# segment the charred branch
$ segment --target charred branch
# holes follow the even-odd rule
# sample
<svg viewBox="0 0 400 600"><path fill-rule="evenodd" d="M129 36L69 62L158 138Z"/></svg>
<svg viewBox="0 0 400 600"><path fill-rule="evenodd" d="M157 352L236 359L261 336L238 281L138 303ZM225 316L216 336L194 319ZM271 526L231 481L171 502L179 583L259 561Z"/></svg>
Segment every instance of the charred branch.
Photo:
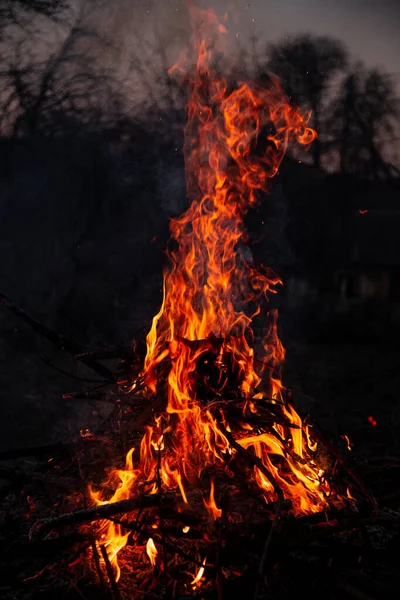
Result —
<svg viewBox="0 0 400 600"><path fill-rule="evenodd" d="M261 459L246 449L242 447L234 437L232 433L227 430L220 422L219 424L219 428L228 441L231 446L245 462L253 467L258 468L271 484L278 498L279 503L283 503L284 499L283 492L272 475L264 465L261 460Z"/></svg>
<svg viewBox="0 0 400 600"><path fill-rule="evenodd" d="M37 533L47 531L54 528L56 529L66 526L97 521L119 514L127 513L139 509L143 510L160 507L160 498L156 495L143 496L113 503L106 504L72 512L57 517L39 520L35 523L30 532L31 539ZM174 503L174 499L166 493L163 497L163 503L167 504L170 502Z"/></svg>
<svg viewBox="0 0 400 600"><path fill-rule="evenodd" d="M108 555L106 546L100 546L101 553L105 563L106 567L107 574L109 578L111 588L113 597L113 600L120 600L121 597L118 586L112 566Z"/></svg>
<svg viewBox="0 0 400 600"><path fill-rule="evenodd" d="M35 331L50 341L57 347L68 352L73 355L77 355L82 354L82 349L78 343L64 336L53 331L49 328L32 317L14 303L6 296L0 293L0 305L5 306L11 312L31 327ZM106 367L88 355L81 360L85 365L111 383L116 382L117 377Z"/></svg>

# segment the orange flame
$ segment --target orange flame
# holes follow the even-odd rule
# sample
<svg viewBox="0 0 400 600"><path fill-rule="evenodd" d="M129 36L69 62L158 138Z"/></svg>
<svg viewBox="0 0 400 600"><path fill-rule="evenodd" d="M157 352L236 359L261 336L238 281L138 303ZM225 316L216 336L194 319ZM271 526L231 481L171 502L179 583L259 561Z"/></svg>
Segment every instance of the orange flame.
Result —
<svg viewBox="0 0 400 600"><path fill-rule="evenodd" d="M268 190L269 182L277 173L289 142L294 141L307 145L317 136L308 126L309 115L301 115L284 96L277 82L272 80L269 89L246 83L233 86L224 78L211 72L211 34L201 37L198 29L193 38L198 59L193 72L186 75L191 89L185 138L187 192L193 203L184 214L171 222L170 231L176 247L169 252L170 268L164 272L163 301L147 336L147 353L142 374L149 390L156 393L159 382L159 365L169 359L167 411L146 429L140 445L137 467L133 466L133 449L128 452L125 469L112 471L110 483L119 485L113 497L105 501L101 494L91 491L91 497L96 504L114 502L144 493L155 494L159 480L163 490L178 490L184 504L189 504L188 486L198 483L201 474L209 465L227 469L224 454L236 455L211 412L204 406L198 391L198 364L211 353L217 374L212 390L217 398L223 398L230 371L234 372L243 403L244 435L235 436L242 447L251 449L275 479L286 499L291 501L293 515L315 512L325 508L331 489L313 458L317 445L308 426L304 426L297 412L284 401L280 371L285 352L277 334L276 312L269 312L269 324L263 344L264 356L256 360L252 343L254 338L253 321L263 310L267 295L282 280L268 268L256 268L240 249L245 240L243 218L246 212L257 200L257 192ZM256 416L267 400L283 405L284 414L291 427L290 437L278 422L274 426L276 436L246 424L246 416ZM128 540L118 524L104 521L99 532L119 577L117 554ZM270 480L255 466L254 478L267 502L276 501L276 495ZM224 27L212 12L201 12L202 19L210 32L221 33ZM210 495L204 504L212 519L220 518L223 512L215 503L213 480ZM154 543L150 537L146 548L151 562L155 561ZM270 370L267 392L262 378L266 365ZM197 586L204 573L202 566L191 584ZM182 74L183 68L179 63L174 70ZM226 430L232 431L225 419Z"/></svg>
<svg viewBox="0 0 400 600"><path fill-rule="evenodd" d="M215 500L214 493L214 482L215 481L211 480L211 488L210 493L209 500L204 500L204 503L209 512L211 516L214 520L222 516L222 511L221 509L217 507Z"/></svg>
<svg viewBox="0 0 400 600"><path fill-rule="evenodd" d="M150 537L147 542L146 547L146 552L148 556L153 567L155 566L158 553L157 549L152 538Z"/></svg>

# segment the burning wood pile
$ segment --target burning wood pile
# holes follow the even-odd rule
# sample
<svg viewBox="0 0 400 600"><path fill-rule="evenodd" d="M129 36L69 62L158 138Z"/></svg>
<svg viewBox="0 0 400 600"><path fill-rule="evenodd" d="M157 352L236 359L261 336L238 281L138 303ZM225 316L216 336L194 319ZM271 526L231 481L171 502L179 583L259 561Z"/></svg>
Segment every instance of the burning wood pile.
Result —
<svg viewBox="0 0 400 600"><path fill-rule="evenodd" d="M120 362L117 381L118 397L103 430L95 434L85 431L73 460L58 461L59 481L66 479L67 497L56 517L53 509L36 508L29 534L30 542L62 546L65 569L89 578L114 598L223 598L237 589L244 598L265 596L271 570L285 551L294 551L298 542L311 548L315 541L357 527L357 506L373 502L343 458L309 418L302 420L290 402L280 376L285 353L277 333L277 314L266 309L267 294L274 292L281 279L269 269L255 264L240 249L246 241L243 217L277 172L289 143L311 144L316 134L308 125L308 118L290 104L275 80L263 88L247 83L231 87L222 76L212 71L212 50L216 34L223 36L226 28L211 12L200 14L201 27L194 27L195 69L185 70L185 55L172 70L190 86L185 147L188 197L193 201L185 214L171 222L171 243L168 251L169 265L164 274L163 301L147 336L147 353L143 360L132 352L125 353ZM81 357L91 368L100 368L96 355ZM71 495L71 473L81 478ZM194 22L200 13L191 11Z"/></svg>

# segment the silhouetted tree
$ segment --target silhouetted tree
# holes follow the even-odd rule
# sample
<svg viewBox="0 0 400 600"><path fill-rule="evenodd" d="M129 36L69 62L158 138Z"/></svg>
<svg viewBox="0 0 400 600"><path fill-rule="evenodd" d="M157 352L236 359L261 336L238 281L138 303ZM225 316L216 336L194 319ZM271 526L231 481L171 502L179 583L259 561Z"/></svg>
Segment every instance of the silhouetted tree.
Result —
<svg viewBox="0 0 400 600"><path fill-rule="evenodd" d="M296 104L308 107L312 112L312 124L321 136L324 107L327 99L327 93L335 75L345 68L348 60L346 50L341 42L331 38L308 35L302 35L286 39L280 43L269 45L268 50L269 61L267 66L274 73L279 76L286 92ZM313 143L311 150L315 167L320 167L323 142L320 138Z"/></svg>
<svg viewBox="0 0 400 600"><path fill-rule="evenodd" d="M399 170L385 158L385 148L388 142L395 138L399 124L400 106L393 83L389 76L374 70L367 70L361 65L356 65L343 81L339 93L332 103L332 109L329 121L329 129L332 135L331 145L339 152L340 172L348 174L355 174L368 179L390 179L395 175L399 176Z"/></svg>
<svg viewBox="0 0 400 600"><path fill-rule="evenodd" d="M0 0L0 36L3 29L13 25L23 26L27 24L33 17L38 16L46 17L52 19L58 17L68 9L70 4L67 0Z"/></svg>
<svg viewBox="0 0 400 600"><path fill-rule="evenodd" d="M29 40L24 39L16 44L8 66L3 72L3 94L2 119L7 121L15 136L33 135L39 131L46 134L64 133L71 129L85 125L87 129L92 124L105 126L104 120L111 121L120 113L120 98L117 85L113 82L111 74L103 69L96 59L96 45L101 41L96 34L82 29L78 20L71 28L57 50L44 60L31 61L27 62Z"/></svg>

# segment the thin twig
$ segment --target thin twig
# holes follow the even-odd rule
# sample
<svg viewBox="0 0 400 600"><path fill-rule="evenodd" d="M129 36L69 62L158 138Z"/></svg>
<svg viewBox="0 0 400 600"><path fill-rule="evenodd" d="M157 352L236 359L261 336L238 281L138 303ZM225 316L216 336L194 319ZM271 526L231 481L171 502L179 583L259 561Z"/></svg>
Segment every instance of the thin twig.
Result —
<svg viewBox="0 0 400 600"><path fill-rule="evenodd" d="M340 577L336 578L337 586L344 592L358 600L373 600L372 596L367 595L351 585Z"/></svg>
<svg viewBox="0 0 400 600"><path fill-rule="evenodd" d="M160 525L162 542L163 550L163 574L164 582L166 582L167 567L168 563L167 556L165 529L165 524L163 516L161 514L160 519ZM157 485L160 504L162 503L162 490L161 467L161 449L160 445L157 449Z"/></svg>
<svg viewBox="0 0 400 600"><path fill-rule="evenodd" d="M140 522L140 525L135 522L135 525L131 522L127 522L122 520L115 517L107 517L107 521L108 520L114 523L123 527L127 530L134 532L139 532L142 530L144 522Z"/></svg>
<svg viewBox="0 0 400 600"><path fill-rule="evenodd" d="M82 361L89 358L97 360L123 359L127 360L127 359L131 360L135 358L135 356L131 349L123 347L118 347L114 349L100 349L92 351L86 352L82 352L74 356L74 360Z"/></svg>
<svg viewBox="0 0 400 600"><path fill-rule="evenodd" d="M43 356L39 355L39 359L47 366L65 376L80 382L87 383L110 384L109 380L101 380L97 379L97 380L85 378L78 376L63 369L55 365L50 361L44 358Z"/></svg>
<svg viewBox="0 0 400 600"><path fill-rule="evenodd" d="M335 447L327 441L319 431L314 427L313 430L313 436L332 456L336 458L339 463L353 480L369 501L374 508L377 513L379 513L379 508L377 502L374 497L370 494L363 483L353 470L349 466L346 461L341 455Z"/></svg>
<svg viewBox="0 0 400 600"><path fill-rule="evenodd" d="M281 489L272 475L265 466L262 462L261 459L241 446L238 442L233 436L231 432L227 431L225 427L219 422L218 426L222 434L225 436L229 443L246 462L259 469L272 485L274 490L278 497L278 501L283 502L284 498L283 493Z"/></svg>
<svg viewBox="0 0 400 600"><path fill-rule="evenodd" d="M107 572L109 579L113 597L114 600L120 600L121 598L118 585L115 576L114 571L109 558L106 547L105 545L101 545L100 548L106 567Z"/></svg>
<svg viewBox="0 0 400 600"><path fill-rule="evenodd" d="M259 593L259 587L264 573L265 565L269 550L271 546L273 536L278 527L279 519L282 509L283 503L282 498L284 497L279 497L278 499L276 512L269 532L265 542L262 555L259 566L258 573L258 579L255 588L255 593L254 598L257 600Z"/></svg>
<svg viewBox="0 0 400 600"><path fill-rule="evenodd" d="M108 394L97 391L97 388L93 388L93 389L85 391L66 393L62 394L62 398L66 400L74 399L94 401L103 401L111 404L115 404L115 399ZM103 383L102 385L98 387L104 387Z"/></svg>
<svg viewBox="0 0 400 600"><path fill-rule="evenodd" d="M101 588L104 593L106 588L102 570L101 568L99 555L97 547L96 541L93 539L91 543L92 552L95 565L97 574L98 576L100 588Z"/></svg>
<svg viewBox="0 0 400 600"><path fill-rule="evenodd" d="M78 343L64 336L53 331L29 315L14 303L6 296L0 293L0 304L6 307L15 315L29 325L34 330L50 341L56 346L66 351L75 356L82 353L82 349ZM89 356L80 360L84 364L110 382L115 382L116 376L105 366Z"/></svg>
<svg viewBox="0 0 400 600"><path fill-rule="evenodd" d="M116 502L93 507L64 514L58 517L39 520L34 524L30 531L29 536L31 539L37 532L86 522L91 522L104 519L118 514L131 512L141 508L145 509L158 507L160 503L159 497L154 495L148 495ZM174 500L171 496L163 495L163 503L174 502Z"/></svg>

